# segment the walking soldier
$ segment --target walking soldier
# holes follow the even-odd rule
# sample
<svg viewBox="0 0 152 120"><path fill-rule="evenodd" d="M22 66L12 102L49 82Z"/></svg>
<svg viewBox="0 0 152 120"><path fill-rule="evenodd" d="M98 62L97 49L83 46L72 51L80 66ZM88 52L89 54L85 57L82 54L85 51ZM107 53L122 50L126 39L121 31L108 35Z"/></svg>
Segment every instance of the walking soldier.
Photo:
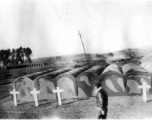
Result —
<svg viewBox="0 0 152 120"><path fill-rule="evenodd" d="M98 109L100 110L99 113L98 119L106 119L107 118L108 106L108 95L106 91L102 88L100 83L99 83L96 85L97 89L95 92L96 94L96 101Z"/></svg>

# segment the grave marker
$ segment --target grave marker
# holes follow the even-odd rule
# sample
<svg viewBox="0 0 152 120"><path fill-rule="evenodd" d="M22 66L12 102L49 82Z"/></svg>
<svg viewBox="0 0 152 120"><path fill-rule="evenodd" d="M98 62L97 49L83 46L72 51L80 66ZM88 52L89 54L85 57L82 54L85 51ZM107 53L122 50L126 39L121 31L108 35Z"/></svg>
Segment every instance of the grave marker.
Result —
<svg viewBox="0 0 152 120"><path fill-rule="evenodd" d="M38 106L38 103L37 94L41 92L40 91L36 91L36 89L34 87L32 92L31 90L31 94L35 95L34 96L35 104L35 106Z"/></svg>
<svg viewBox="0 0 152 120"><path fill-rule="evenodd" d="M14 89L12 90L14 91L10 91L10 94L13 94L14 101L14 105L17 106L17 100L16 95L20 93Z"/></svg>
<svg viewBox="0 0 152 120"><path fill-rule="evenodd" d="M62 105L61 100L60 92L63 92L63 89L59 89L59 87L57 87L57 90L53 90L54 93L57 93L58 99L59 106L60 105Z"/></svg>
<svg viewBox="0 0 152 120"><path fill-rule="evenodd" d="M147 101L147 95L146 90L150 88L150 85L147 85L144 81L142 86L139 86L140 89L143 89L143 100L145 104Z"/></svg>
<svg viewBox="0 0 152 120"><path fill-rule="evenodd" d="M30 94L30 93L33 89L34 88L33 81L25 76L21 76L23 77L20 77L14 80L12 84L14 89L17 89L15 90L19 91L19 95L17 95L17 100L20 101L21 104L23 101L23 103L29 101L27 102L34 101L34 99L33 95Z"/></svg>

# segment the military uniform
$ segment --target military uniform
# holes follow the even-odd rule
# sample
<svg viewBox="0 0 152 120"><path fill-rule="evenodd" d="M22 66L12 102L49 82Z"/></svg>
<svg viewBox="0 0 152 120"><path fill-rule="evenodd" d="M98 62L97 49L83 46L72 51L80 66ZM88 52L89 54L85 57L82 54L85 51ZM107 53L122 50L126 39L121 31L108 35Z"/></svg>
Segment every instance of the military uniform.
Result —
<svg viewBox="0 0 152 120"><path fill-rule="evenodd" d="M99 114L98 119L106 119L108 110L108 106L107 108L108 104L108 96L107 92L103 89L101 88L103 87L99 87L96 93L96 100L97 106L100 111Z"/></svg>

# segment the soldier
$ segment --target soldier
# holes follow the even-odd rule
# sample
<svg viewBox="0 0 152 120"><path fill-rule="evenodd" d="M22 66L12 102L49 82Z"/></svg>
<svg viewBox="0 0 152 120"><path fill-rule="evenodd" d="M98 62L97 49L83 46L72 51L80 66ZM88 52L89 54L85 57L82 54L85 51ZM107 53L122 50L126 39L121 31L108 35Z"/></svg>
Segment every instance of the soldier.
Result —
<svg viewBox="0 0 152 120"><path fill-rule="evenodd" d="M96 95L96 100L97 106L100 111L99 114L98 119L106 119L107 118L108 106L108 95L106 91L102 88L100 83L98 83L96 84L97 90L95 91Z"/></svg>

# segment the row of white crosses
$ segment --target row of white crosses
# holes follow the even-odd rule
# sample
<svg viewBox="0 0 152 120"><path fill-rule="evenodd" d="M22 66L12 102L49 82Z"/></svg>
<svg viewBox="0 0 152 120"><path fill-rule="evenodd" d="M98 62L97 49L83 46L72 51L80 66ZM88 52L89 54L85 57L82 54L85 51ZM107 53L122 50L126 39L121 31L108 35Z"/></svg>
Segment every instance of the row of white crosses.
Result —
<svg viewBox="0 0 152 120"><path fill-rule="evenodd" d="M54 93L57 93L58 101L59 105L62 105L61 100L60 93L63 92L63 89L59 89L59 87L57 87L57 90L53 90ZM34 87L32 92L31 90L31 94L35 95L34 96L35 104L35 106L38 106L38 102L37 95L38 93L39 95L40 91L36 91L36 90ZM14 89L12 90L14 91L10 91L10 94L13 94L14 101L14 105L17 106L17 100L16 95L20 93Z"/></svg>
<svg viewBox="0 0 152 120"><path fill-rule="evenodd" d="M143 89L143 100L145 104L147 101L147 95L146 90L150 88L150 85L148 85L144 82L143 81L143 85L139 86L140 89ZM62 105L61 100L60 93L63 92L63 89L59 89L59 87L57 87L57 90L53 90L54 93L57 93L58 101L59 105ZM38 106L37 94L41 93L39 92L41 91L36 91L35 87L32 92L31 90L31 94L35 95L34 96L35 104L35 106ZM19 92L14 89L12 89L14 90L9 93L12 94L13 94L14 101L14 105L17 106L17 103L16 94L19 94Z"/></svg>

